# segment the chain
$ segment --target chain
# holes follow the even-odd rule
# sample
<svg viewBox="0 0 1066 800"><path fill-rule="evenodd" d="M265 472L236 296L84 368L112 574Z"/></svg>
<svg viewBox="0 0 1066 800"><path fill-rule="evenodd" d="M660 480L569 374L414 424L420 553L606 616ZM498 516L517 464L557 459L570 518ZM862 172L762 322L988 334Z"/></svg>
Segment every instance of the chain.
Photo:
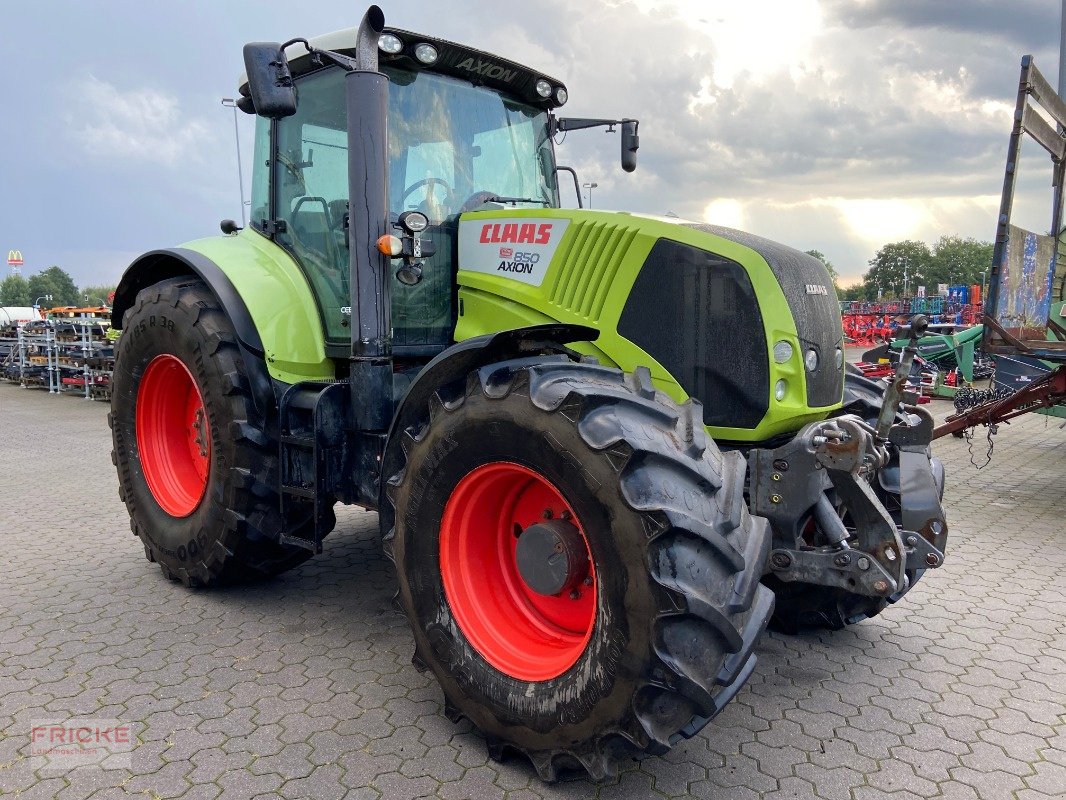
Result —
<svg viewBox="0 0 1066 800"><path fill-rule="evenodd" d="M970 428L964 430L964 439L966 440L971 464L978 469L982 469L991 462L994 449L994 441L993 437L998 431L998 424L986 424L987 432L987 450L984 463L980 464L976 463L973 449L974 429Z"/></svg>
<svg viewBox="0 0 1066 800"><path fill-rule="evenodd" d="M961 387L957 389L954 399L954 405L958 413L989 403L999 401L1013 394L1013 390L1007 387L1001 386L997 387L993 385L990 389L975 389L971 387Z"/></svg>
<svg viewBox="0 0 1066 800"><path fill-rule="evenodd" d="M996 382L995 361L990 372L990 389L975 389L971 386L965 386L957 389L954 399L954 405L957 413L961 414L966 411L982 405L997 402L1006 398L1013 394L1014 390L1004 386L997 386ZM994 452L994 437L998 432L998 425L993 423L983 423L987 431L986 435L987 449L984 462L980 464L976 462L973 448L974 438L974 428L968 428L964 430L963 434L967 444L971 465L978 469L982 469L990 463Z"/></svg>

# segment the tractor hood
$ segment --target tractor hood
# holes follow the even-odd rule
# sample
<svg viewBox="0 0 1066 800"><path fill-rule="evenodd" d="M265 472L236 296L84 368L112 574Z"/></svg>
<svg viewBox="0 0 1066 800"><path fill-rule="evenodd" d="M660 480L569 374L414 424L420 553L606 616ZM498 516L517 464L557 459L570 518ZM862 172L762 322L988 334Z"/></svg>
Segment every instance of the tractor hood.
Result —
<svg viewBox="0 0 1066 800"><path fill-rule="evenodd" d="M518 208L471 212L460 217L458 243L459 318L456 333L458 339L508 327L556 321L594 326L602 333L587 349L603 361L627 369L648 365L657 384L680 401L692 395L704 402L705 422L720 438L750 440L791 430L840 406L843 389L843 337L838 304L831 279L820 261L794 249L737 230L681 220L605 211Z"/></svg>

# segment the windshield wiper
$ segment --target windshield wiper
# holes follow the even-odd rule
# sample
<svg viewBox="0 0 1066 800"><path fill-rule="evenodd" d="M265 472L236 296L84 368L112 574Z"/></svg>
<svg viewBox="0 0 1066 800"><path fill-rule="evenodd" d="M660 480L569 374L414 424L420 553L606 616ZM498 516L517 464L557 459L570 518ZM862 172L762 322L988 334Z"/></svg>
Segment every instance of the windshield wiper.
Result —
<svg viewBox="0 0 1066 800"><path fill-rule="evenodd" d="M507 197L497 196L495 195L486 199L486 202L494 202L515 205L518 203L538 203L547 206L549 205L549 201L542 199Z"/></svg>

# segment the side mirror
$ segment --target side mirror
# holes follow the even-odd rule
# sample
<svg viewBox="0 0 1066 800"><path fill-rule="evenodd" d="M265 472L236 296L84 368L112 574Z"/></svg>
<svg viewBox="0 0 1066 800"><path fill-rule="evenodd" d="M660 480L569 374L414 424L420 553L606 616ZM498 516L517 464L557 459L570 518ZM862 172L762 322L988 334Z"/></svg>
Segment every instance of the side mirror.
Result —
<svg viewBox="0 0 1066 800"><path fill-rule="evenodd" d="M245 44L243 52L251 100L257 115L273 119L277 119L290 116L296 112L297 103L291 73L280 43L260 42Z"/></svg>
<svg viewBox="0 0 1066 800"><path fill-rule="evenodd" d="M639 147L638 120L622 120L621 125L621 164L623 171L632 172L636 169L637 163L636 153Z"/></svg>

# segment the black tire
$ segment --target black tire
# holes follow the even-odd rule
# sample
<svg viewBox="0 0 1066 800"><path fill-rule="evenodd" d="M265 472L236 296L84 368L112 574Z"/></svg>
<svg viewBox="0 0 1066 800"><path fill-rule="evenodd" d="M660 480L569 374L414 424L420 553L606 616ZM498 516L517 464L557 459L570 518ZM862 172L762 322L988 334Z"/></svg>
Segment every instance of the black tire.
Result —
<svg viewBox="0 0 1066 800"><path fill-rule="evenodd" d="M274 576L304 562L312 553L307 549L277 543L282 524L278 496L278 444L268 432L268 421L257 411L251 395L248 370L230 320L211 291L196 278L184 277L164 281L142 290L124 318L123 333L117 344L109 422L114 437L112 459L118 471L120 497L129 509L132 532L142 540L147 559L158 563L164 576L190 586L209 586ZM206 490L197 507L186 517L171 516L160 506L146 482L137 446L136 411L139 382L151 360L164 353L177 357L188 368L202 396L212 444Z"/></svg>
<svg viewBox="0 0 1066 800"><path fill-rule="evenodd" d="M386 550L397 566L400 602L414 629L416 665L432 669L444 690L448 717L466 717L484 733L494 759L514 750L529 757L543 781L555 780L560 770L584 768L595 779L616 773L618 761L644 751L662 753L680 739L696 734L734 695L755 668L754 647L772 613L773 595L759 584L771 541L766 520L749 516L743 494L746 464L738 454L722 455L703 430L701 405L693 401L681 406L654 390L645 369L634 375L561 357L498 363L471 374L465 385L437 391L422 423L404 432L405 467L390 479L387 494L395 512L395 526L385 535ZM555 678L533 682L515 679L492 667L470 643L456 622L443 590L438 550L442 510L456 484L478 466L497 461L517 463L540 473L561 490L583 524L596 568L597 606L591 639L573 666Z"/></svg>

